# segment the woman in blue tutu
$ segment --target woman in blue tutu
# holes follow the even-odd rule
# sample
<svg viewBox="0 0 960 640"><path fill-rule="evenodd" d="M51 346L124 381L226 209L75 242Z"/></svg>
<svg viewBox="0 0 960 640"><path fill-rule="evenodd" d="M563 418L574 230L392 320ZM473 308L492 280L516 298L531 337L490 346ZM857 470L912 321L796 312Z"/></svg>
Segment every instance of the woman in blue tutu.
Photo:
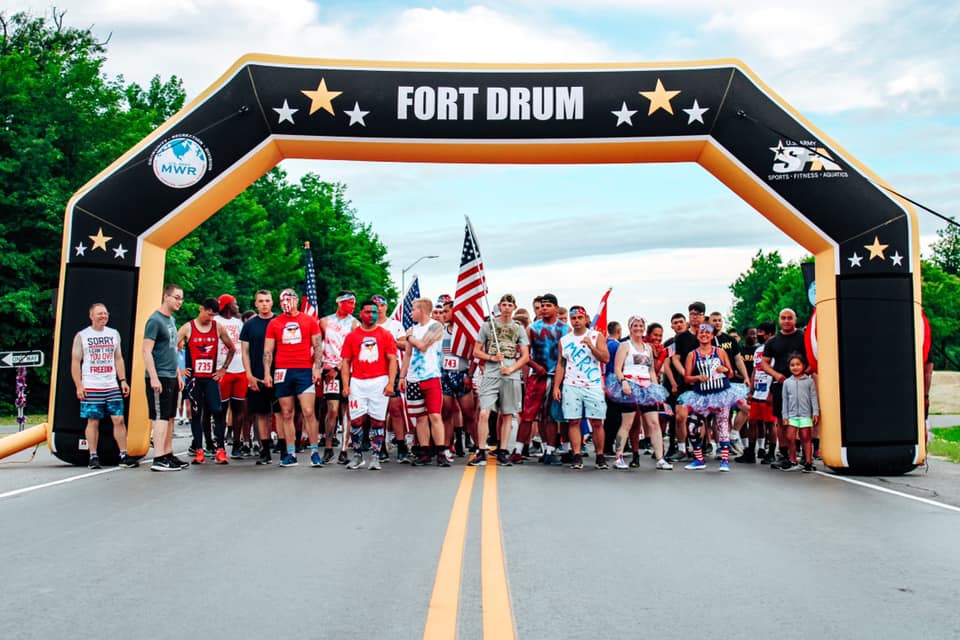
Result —
<svg viewBox="0 0 960 640"><path fill-rule="evenodd" d="M621 405L623 411L621 424L618 434L615 468L620 469L629 468L623 458L623 451L628 437L639 434L641 426L645 435L650 438L657 470L669 470L673 467L664 459L662 435L659 423L659 406L668 396L667 390L658 383L660 364L655 356L652 346L644 340L646 322L641 316L631 316L628 321L629 340L617 349L614 364L607 376L607 393L611 400ZM638 438L633 439L635 462L639 463Z"/></svg>
<svg viewBox="0 0 960 640"><path fill-rule="evenodd" d="M697 332L698 348L687 355L685 366L685 381L693 385L693 389L680 395L677 402L690 408L687 421L688 435L693 443L695 459L684 468L694 470L705 468L702 450L702 443L704 423L710 415L714 415L721 452L720 472L729 472L730 439L729 415L731 407L744 405L747 391L743 384L731 384L732 368L726 352L712 345L715 328L709 324L700 324Z"/></svg>

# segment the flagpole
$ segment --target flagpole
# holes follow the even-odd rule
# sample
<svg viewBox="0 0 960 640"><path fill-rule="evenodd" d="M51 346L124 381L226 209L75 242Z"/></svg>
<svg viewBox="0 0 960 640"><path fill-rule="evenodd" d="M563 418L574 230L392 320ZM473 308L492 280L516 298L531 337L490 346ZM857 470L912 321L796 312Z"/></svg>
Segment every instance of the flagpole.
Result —
<svg viewBox="0 0 960 640"><path fill-rule="evenodd" d="M502 353L494 322L494 317L491 310L487 296L488 289L483 269L479 269L479 273L484 293L483 297L488 316L490 317L491 330L498 353ZM470 231L470 236L474 245L474 251L478 259L482 259L477 242L477 237L469 217L465 215L466 223Z"/></svg>

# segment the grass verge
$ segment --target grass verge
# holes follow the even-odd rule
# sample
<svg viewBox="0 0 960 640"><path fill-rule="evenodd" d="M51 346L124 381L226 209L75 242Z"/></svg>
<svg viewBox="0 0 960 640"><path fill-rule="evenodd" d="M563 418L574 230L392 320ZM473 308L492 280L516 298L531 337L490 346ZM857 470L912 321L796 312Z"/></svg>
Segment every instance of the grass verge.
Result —
<svg viewBox="0 0 960 640"><path fill-rule="evenodd" d="M955 426L951 427L935 428L932 431L934 438L928 445L928 452L933 455L940 456L948 458L951 462L960 463L960 426Z"/></svg>

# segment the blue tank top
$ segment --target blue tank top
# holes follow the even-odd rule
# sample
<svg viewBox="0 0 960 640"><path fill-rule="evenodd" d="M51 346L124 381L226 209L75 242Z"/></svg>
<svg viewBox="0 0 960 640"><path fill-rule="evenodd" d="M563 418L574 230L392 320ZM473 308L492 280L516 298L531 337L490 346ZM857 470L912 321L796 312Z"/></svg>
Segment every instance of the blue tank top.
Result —
<svg viewBox="0 0 960 640"><path fill-rule="evenodd" d="M715 370L724 364L718 353L717 347L712 347L710 355L703 355L698 348L695 352L694 374L708 376L708 381L704 382L699 381L695 383L694 387L697 392L704 393L709 393L722 390L729 388L730 382L726 374L718 373Z"/></svg>
<svg viewBox="0 0 960 640"><path fill-rule="evenodd" d="M544 367L549 375L554 375L559 357L559 347L560 339L569 332L569 327L565 324L555 320L554 324L547 324L542 319L538 319L532 323L530 330L531 336L530 354L533 361Z"/></svg>

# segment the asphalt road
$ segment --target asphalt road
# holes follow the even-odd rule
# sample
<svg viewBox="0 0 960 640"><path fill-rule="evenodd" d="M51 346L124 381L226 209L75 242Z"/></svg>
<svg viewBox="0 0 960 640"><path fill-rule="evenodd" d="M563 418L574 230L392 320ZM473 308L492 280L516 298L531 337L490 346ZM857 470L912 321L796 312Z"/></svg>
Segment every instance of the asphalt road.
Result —
<svg viewBox="0 0 960 640"><path fill-rule="evenodd" d="M57 463L42 449L34 462L0 464L0 585L0 638L196 636L206 638L340 638L344 637L577 638L613 636L683 638L694 636L805 638L960 638L960 545L960 511L816 474L785 473L737 465L732 473L680 471L596 471L589 462L581 472L532 464L505 469L417 468L391 463L380 473L363 470L255 467L252 460L158 475L145 468L94 473ZM932 477L945 484L958 479L936 463L925 476L921 470L894 480L919 486ZM870 485L901 490L887 481L869 480Z"/></svg>

